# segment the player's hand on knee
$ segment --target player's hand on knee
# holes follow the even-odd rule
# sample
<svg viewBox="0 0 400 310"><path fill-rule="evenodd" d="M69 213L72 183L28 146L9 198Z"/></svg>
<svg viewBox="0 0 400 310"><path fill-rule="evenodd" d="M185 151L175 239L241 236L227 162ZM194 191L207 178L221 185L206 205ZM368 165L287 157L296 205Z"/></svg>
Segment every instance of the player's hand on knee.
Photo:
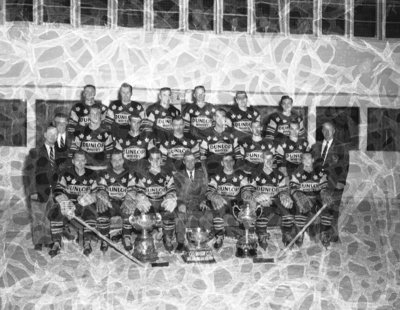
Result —
<svg viewBox="0 0 400 310"><path fill-rule="evenodd" d="M293 206L293 201L290 197L290 195L286 192L282 192L279 197L280 199L281 204L287 209L291 209Z"/></svg>
<svg viewBox="0 0 400 310"><path fill-rule="evenodd" d="M172 213L177 206L177 202L176 197L168 197L164 199L161 205L167 212L171 212Z"/></svg>
<svg viewBox="0 0 400 310"><path fill-rule="evenodd" d="M211 201L212 205L215 210L219 210L222 209L227 202L226 201L222 196L216 193L213 196L212 194Z"/></svg>
<svg viewBox="0 0 400 310"><path fill-rule="evenodd" d="M206 201L204 200L200 203L199 208L200 210L204 212L205 211L208 209L209 209L209 208Z"/></svg>

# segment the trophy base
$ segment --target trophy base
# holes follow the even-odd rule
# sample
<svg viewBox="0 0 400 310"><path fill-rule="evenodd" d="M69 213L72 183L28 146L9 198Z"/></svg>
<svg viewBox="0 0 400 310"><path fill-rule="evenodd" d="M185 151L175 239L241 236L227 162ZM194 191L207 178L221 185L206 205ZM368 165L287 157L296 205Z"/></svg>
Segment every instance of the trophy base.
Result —
<svg viewBox="0 0 400 310"><path fill-rule="evenodd" d="M246 243L240 240L237 242L236 257L243 258L248 257L253 258L257 256L257 246L258 246L257 242L250 242Z"/></svg>
<svg viewBox="0 0 400 310"><path fill-rule="evenodd" d="M194 263L207 264L216 263L212 250L208 248L203 248L205 249L192 249L182 255L182 259L187 263Z"/></svg>
<svg viewBox="0 0 400 310"><path fill-rule="evenodd" d="M149 263L156 262L158 260L158 256L157 253L150 253L148 254L136 253L134 251L133 255L135 258L144 263L149 262Z"/></svg>
<svg viewBox="0 0 400 310"><path fill-rule="evenodd" d="M133 255L134 257L142 262L154 262L158 260L158 254L155 248L153 238L143 238L140 236L138 236L135 241L134 244L134 248Z"/></svg>

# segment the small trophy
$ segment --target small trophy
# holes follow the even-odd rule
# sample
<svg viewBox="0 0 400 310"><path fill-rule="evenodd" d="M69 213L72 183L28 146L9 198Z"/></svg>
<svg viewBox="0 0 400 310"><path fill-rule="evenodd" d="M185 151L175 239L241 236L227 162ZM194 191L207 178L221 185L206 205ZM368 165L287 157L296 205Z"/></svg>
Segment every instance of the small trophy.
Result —
<svg viewBox="0 0 400 310"><path fill-rule="evenodd" d="M211 249L207 244L210 239L210 231L198 227L193 229L186 228L186 236L189 243L189 250L182 255L183 260L187 263L200 263L205 264L210 263L214 263L216 262Z"/></svg>
<svg viewBox="0 0 400 310"><path fill-rule="evenodd" d="M261 216L261 206L245 202L245 205L240 208L236 205L233 206L233 214L237 221L243 224L245 231L245 235L239 238L237 242L237 246L236 257L257 257L257 252L258 240L255 233L250 233L249 229L254 226L256 219Z"/></svg>
<svg viewBox="0 0 400 310"><path fill-rule="evenodd" d="M141 232L136 238L134 244L134 249L133 256L139 260L143 262L155 262L158 258L158 254L156 250L153 237L150 232L156 227L161 227L161 215L158 213L154 214L143 214L136 216L132 215L129 217L129 221L133 227L137 230Z"/></svg>

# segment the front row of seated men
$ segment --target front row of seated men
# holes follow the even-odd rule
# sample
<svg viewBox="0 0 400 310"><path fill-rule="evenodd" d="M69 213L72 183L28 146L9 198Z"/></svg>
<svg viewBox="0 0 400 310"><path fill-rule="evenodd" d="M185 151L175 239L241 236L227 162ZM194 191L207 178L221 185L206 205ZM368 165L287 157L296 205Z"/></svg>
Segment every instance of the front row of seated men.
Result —
<svg viewBox="0 0 400 310"><path fill-rule="evenodd" d="M266 249L268 237L267 224L271 214L276 213L282 217L282 241L287 246L305 224L310 216L316 212L325 203L332 205L329 193L326 188L326 174L321 170L314 169L312 153L303 152L300 166L292 173L289 181L287 176L275 167L273 153L268 150L262 151L263 167L250 175L235 167L235 157L233 153L222 154L221 169L207 179L207 174L203 167L196 163L196 155L189 151L184 154L183 163L184 169L173 173L162 165L162 153L155 147L149 151L148 168L141 171L134 171L127 168L122 151L114 150L111 154L110 166L105 170L97 172L87 168L87 153L78 150L73 155L72 166L62 173L55 188L54 193L56 203L51 207L49 215L53 245L49 253L52 257L59 253L62 245L61 238L65 217L80 216L90 227L95 227L106 236L110 233L110 219L114 216L122 216L122 243L127 251L132 250L132 239L133 229L129 221L129 216L150 212L160 213L162 217L162 238L165 249L171 252L174 248L173 243L174 233L178 244L175 251L180 252L186 250L185 237L185 227L199 227L213 231L215 237L214 248L218 249L223 245L224 235L237 236L243 232L232 211L234 205L242 205L244 200L263 206L255 225L255 230L261 247ZM333 208L329 207L322 213L320 241L327 247L330 243ZM83 253L88 256L92 251L91 240L92 236L89 230L84 230ZM103 252L107 251L109 245L102 240L100 248ZM300 247L304 239L300 237L296 243Z"/></svg>

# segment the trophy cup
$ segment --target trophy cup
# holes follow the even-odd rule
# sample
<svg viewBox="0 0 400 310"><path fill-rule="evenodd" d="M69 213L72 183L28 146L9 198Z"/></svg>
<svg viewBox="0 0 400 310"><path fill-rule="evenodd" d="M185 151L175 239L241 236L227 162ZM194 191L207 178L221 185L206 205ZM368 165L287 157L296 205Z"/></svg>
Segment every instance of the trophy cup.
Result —
<svg viewBox="0 0 400 310"><path fill-rule="evenodd" d="M257 257L257 252L258 240L256 235L254 232L250 233L249 229L254 226L256 219L261 216L261 206L245 202L245 206L239 207L234 204L232 212L234 216L238 222L243 224L245 231L245 235L239 238L237 242L237 246L236 257Z"/></svg>
<svg viewBox="0 0 400 310"><path fill-rule="evenodd" d="M139 260L143 262L153 262L157 260L158 256L157 252L155 248L153 236L151 235L151 231L156 227L161 227L161 215L158 213L154 214L141 214L137 216L132 215L129 217L129 221L133 227L137 230L141 232L136 238L134 244L134 249L133 256Z"/></svg>
<svg viewBox="0 0 400 310"><path fill-rule="evenodd" d="M210 231L198 227L191 229L186 227L186 236L189 243L189 250L182 255L183 260L187 263L204 263L202 264L210 263L214 263L216 262L213 255L212 251L207 243L210 239Z"/></svg>

